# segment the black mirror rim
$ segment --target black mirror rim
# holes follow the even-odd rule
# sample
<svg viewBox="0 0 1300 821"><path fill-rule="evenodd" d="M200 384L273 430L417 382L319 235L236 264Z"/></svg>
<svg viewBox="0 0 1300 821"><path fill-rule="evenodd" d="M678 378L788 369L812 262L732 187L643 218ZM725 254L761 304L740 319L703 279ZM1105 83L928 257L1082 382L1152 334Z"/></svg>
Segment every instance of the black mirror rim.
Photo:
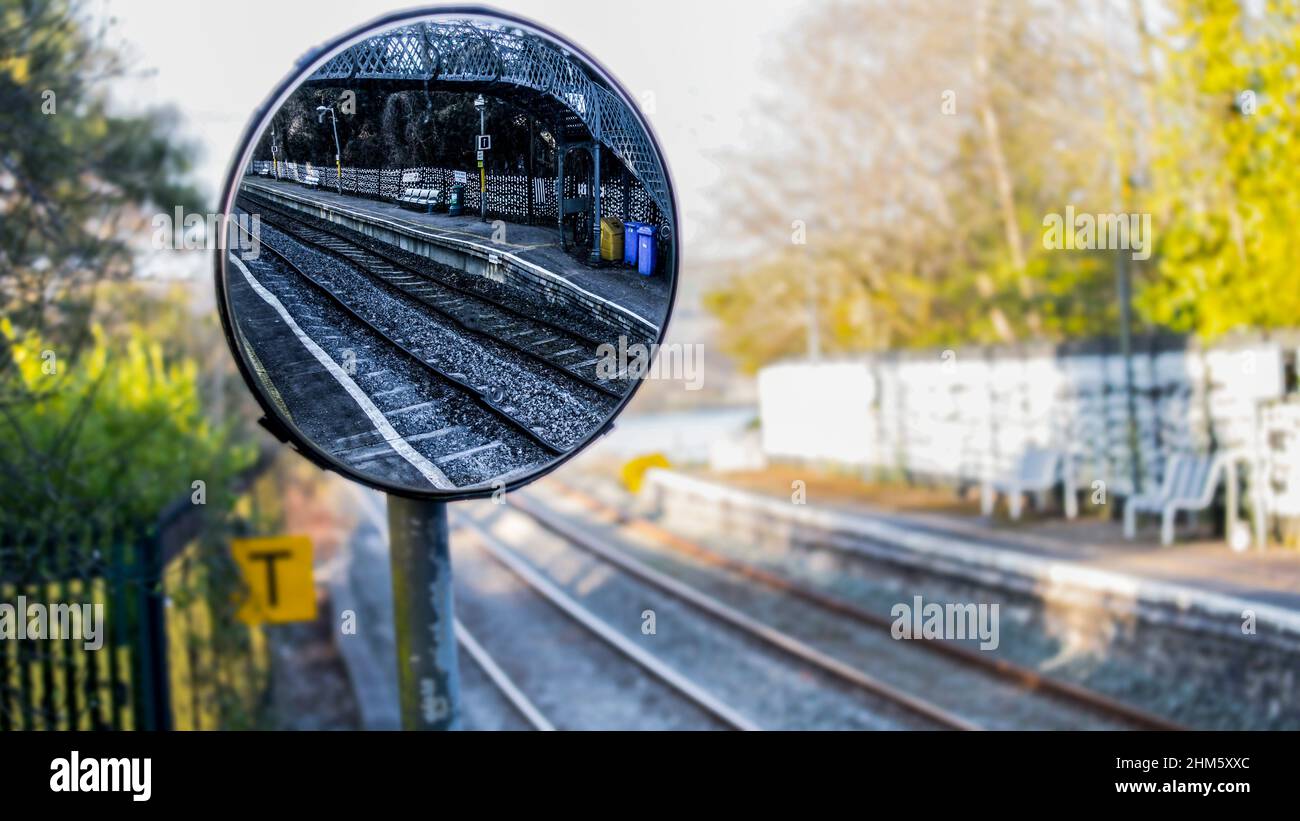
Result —
<svg viewBox="0 0 1300 821"><path fill-rule="evenodd" d="M244 129L222 188L220 214L231 214L239 187L254 149L271 116L300 85L300 81L334 55L378 31L433 17L483 17L529 29L559 44L587 64L628 107L648 137L663 167L673 226L680 225L680 212L668 160L648 119L609 70L580 47L545 26L515 14L480 5L451 5L409 9L385 14L336 37L299 58L289 72L254 111ZM378 491L416 499L447 501L489 497L501 491L508 492L521 488L565 464L613 429L615 420L625 409L647 377L643 375L602 423L571 449L530 474L490 486L476 486L452 491L420 488L386 482L356 470L317 446L281 415L273 402L265 395L235 335L225 279L227 272L226 248L214 249L214 280L217 306L226 340L243 379L263 411L262 425L318 466ZM674 234L671 270L663 273L671 276L668 298L655 342L655 352L665 339L676 300L682 253L680 239Z"/></svg>

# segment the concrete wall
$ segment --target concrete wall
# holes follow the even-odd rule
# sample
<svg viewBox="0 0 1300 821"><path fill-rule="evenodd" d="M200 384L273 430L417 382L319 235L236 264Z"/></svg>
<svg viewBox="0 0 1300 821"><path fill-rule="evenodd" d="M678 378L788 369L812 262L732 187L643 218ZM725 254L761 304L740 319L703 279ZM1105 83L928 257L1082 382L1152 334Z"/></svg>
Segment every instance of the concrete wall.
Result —
<svg viewBox="0 0 1300 821"><path fill-rule="evenodd" d="M977 481L986 474L1006 471L1030 443L1062 449L1074 454L1077 477L1082 488L1099 479L1122 492L1132 472L1128 434L1128 408L1123 358L1112 352L1064 352L1050 349L1040 351L964 350L865 357L837 363L784 363L765 368L758 377L765 453L779 459L823 459L856 467L903 472L960 483ZM1231 346L1201 350L1189 344L1134 355L1140 474L1144 484L1158 482L1168 455L1174 451L1242 448L1252 452L1268 446L1258 423L1261 412L1283 396L1285 360L1294 356L1295 346L1267 340L1248 340Z"/></svg>

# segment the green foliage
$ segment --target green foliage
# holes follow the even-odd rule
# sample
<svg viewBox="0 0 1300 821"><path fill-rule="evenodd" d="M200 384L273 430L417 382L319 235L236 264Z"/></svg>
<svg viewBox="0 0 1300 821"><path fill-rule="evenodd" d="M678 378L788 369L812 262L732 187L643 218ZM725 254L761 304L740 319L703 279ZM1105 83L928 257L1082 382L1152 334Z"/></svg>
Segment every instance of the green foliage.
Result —
<svg viewBox="0 0 1300 821"><path fill-rule="evenodd" d="M149 211L198 210L201 200L189 180L192 150L175 138L176 116L166 109L122 116L109 104L109 86L128 71L106 30L93 30L82 4L66 0L0 0L0 233L0 568L8 578L57 574L62 584L85 585L106 572L126 573L128 586L141 583L138 550L168 504L193 497L195 481L203 481L207 512L197 539L169 569L165 593L182 607L168 611L167 626L174 641L202 642L221 664L190 670L180 694L201 693L223 702L242 694L255 706L255 687L240 687L228 670L250 656L248 629L233 620L238 581L229 571L224 538L232 520L231 478L254 463L255 452L232 424L214 424L203 412L203 399L221 403L230 368L224 357L202 385L213 393L200 396L200 363L219 351L211 315L196 321L182 292L155 296L128 280L134 272L133 256L149 238ZM99 580L111 614L130 646L137 640L139 611ZM104 668L99 683L129 697L132 684L109 680ZM241 702L236 725L250 724L253 711ZM192 613L208 613L202 634L193 629ZM119 659L139 648L114 646L106 652ZM116 553L125 564L106 569Z"/></svg>
<svg viewBox="0 0 1300 821"><path fill-rule="evenodd" d="M139 327L124 328L116 345L97 327L92 329L92 341L74 362L57 360L39 333L17 332L8 320L0 320L0 342L15 366L17 379L28 400L4 406L0 422L0 495L5 499L4 526L30 529L54 537L89 522L105 531L138 532L150 525L167 504L191 494L193 481L202 479L213 496L234 473L250 465L256 456L251 446L234 446L230 430L213 426L201 413L197 369L191 360L168 361L149 332Z"/></svg>
<svg viewBox="0 0 1300 821"><path fill-rule="evenodd" d="M184 176L190 167L192 150L175 139L176 115L164 109L123 116L109 110L108 87L128 70L118 53L104 46L105 31L92 31L81 5L61 0L34 2L0 0L0 171L0 312L18 328L36 329L63 351L85 339L94 283L131 274L131 242L143 208L150 204L168 211L177 206L196 208L200 197ZM7 364L0 358L0 379Z"/></svg>
<svg viewBox="0 0 1300 821"><path fill-rule="evenodd" d="M1300 257L1300 178L1300 38L1300 7L1292 0L1268 2L1261 17L1253 17L1237 0L1182 0L1174 5L1179 23L1163 53L1169 68L1159 89L1167 110L1156 135L1150 203L1157 216L1160 258L1157 273L1139 294L1139 308L1156 323L1211 338L1237 328L1294 327L1300 317L1300 288L1296 287L1295 263Z"/></svg>

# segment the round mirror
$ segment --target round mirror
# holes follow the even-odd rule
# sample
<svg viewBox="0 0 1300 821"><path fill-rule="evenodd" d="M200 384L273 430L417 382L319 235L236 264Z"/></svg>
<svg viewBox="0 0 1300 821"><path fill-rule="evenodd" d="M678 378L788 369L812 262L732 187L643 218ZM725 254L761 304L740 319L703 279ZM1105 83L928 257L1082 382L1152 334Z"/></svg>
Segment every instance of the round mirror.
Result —
<svg viewBox="0 0 1300 821"><path fill-rule="evenodd" d="M215 262L218 302L231 349L265 413L264 425L318 463L376 488L402 495L454 499L513 489L552 469L606 431L647 373L673 304L679 258L674 194L662 153L640 110L610 74L568 41L530 22L478 8L392 15L349 33L303 60L251 119L224 189L225 243Z"/></svg>

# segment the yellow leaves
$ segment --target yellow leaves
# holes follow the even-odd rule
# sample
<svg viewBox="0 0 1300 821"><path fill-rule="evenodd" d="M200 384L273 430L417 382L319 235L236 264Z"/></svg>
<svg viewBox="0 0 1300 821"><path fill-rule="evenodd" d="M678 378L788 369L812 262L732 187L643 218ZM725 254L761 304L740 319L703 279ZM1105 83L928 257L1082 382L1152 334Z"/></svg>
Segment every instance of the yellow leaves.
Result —
<svg viewBox="0 0 1300 821"><path fill-rule="evenodd" d="M29 59L25 56L18 55L4 58L0 58L0 72L9 74L16 85L26 85L29 78Z"/></svg>
<svg viewBox="0 0 1300 821"><path fill-rule="evenodd" d="M1287 7L1289 15L1273 15L1261 26L1235 2L1188 2L1178 9L1185 19L1186 47L1169 51L1170 65L1160 92L1165 105L1183 113L1166 119L1157 136L1149 209L1166 217L1158 228L1160 261L1156 277L1138 295L1138 310L1150 321L1211 338L1241 327L1264 328L1294 325L1298 314L1293 265L1298 250L1293 227L1300 221L1300 198L1296 193L1300 163L1300 117L1292 103L1300 94L1300 81L1291 63L1300 29L1291 0L1271 8ZM1253 108L1239 106L1241 93L1253 94Z"/></svg>
<svg viewBox="0 0 1300 821"><path fill-rule="evenodd" d="M210 424L201 411L198 364L187 358L169 358L154 329L126 321L111 334L96 326L80 351L50 350L57 346L33 332L16 332L8 321L0 320L0 330L18 365L16 378L10 371L8 392L15 395L25 388L29 398L11 404L12 412L0 421L0 448L9 453L66 454L59 472L46 476L48 486L57 488L61 498L125 521L145 521L187 489L196 476L216 487L228 473L249 464L255 455L251 449L233 445L229 427ZM51 353L57 357L57 370L44 370Z"/></svg>

